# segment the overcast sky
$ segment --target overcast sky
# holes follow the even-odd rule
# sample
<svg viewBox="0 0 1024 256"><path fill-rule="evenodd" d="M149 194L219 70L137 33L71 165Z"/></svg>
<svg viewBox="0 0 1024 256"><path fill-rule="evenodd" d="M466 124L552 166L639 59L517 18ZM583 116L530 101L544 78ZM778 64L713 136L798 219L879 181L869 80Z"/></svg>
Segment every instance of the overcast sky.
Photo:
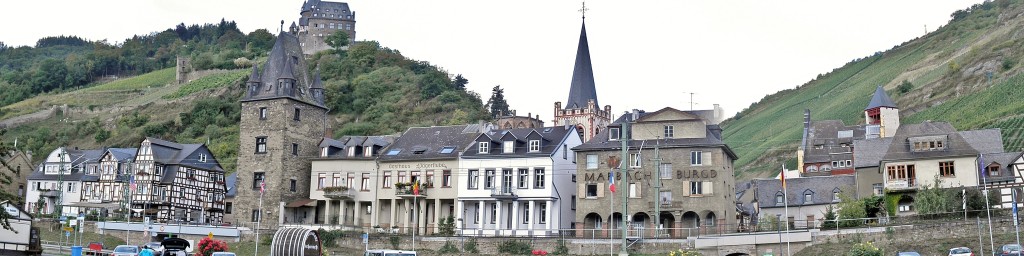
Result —
<svg viewBox="0 0 1024 256"><path fill-rule="evenodd" d="M885 50L946 24L953 11L966 8L981 0L757 1L618 1L596 0L587 2L586 24L600 105L611 105L615 114L634 108L654 111L667 106L689 110L692 92L696 109L705 109L719 103L730 116L772 92L795 87L852 60ZM580 30L580 1L544 0L490 1L476 0L349 0L350 7L356 12L357 40L375 40L414 59L428 61L454 74L462 74L470 81L468 89L479 92L485 102L493 85L501 85L512 108L522 115L533 112L550 126L554 101L566 101ZM132 35L161 31L179 24L214 23L223 18L236 21L245 34L261 27L276 33L282 19L288 24L297 20L302 1L214 0L6 1L0 11L0 41L10 45L33 45L40 36L75 35L88 39L121 42Z"/></svg>

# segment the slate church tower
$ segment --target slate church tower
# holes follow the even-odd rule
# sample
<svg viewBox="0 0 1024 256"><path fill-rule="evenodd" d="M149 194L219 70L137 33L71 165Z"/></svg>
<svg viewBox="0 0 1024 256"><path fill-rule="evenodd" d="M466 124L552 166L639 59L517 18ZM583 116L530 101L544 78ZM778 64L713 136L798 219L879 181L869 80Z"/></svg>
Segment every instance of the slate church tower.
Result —
<svg viewBox="0 0 1024 256"><path fill-rule="evenodd" d="M310 75L298 38L293 33L283 32L278 37L262 70L255 65L246 84L246 91L241 99L240 144L238 154L236 194L233 215L242 226L253 227L258 217L263 216L259 226L264 230L277 228L281 223L302 221L313 216L305 200L309 200L310 159L318 155L318 142L325 137L328 129L324 93L319 74ZM266 189L263 195L262 212L258 211L261 182L265 182Z"/></svg>
<svg viewBox="0 0 1024 256"><path fill-rule="evenodd" d="M581 31L568 99L563 107L560 101L554 103L554 126L575 125L584 142L590 141L595 135L604 130L611 121L611 108L608 104L602 110L598 105L586 31L584 22Z"/></svg>

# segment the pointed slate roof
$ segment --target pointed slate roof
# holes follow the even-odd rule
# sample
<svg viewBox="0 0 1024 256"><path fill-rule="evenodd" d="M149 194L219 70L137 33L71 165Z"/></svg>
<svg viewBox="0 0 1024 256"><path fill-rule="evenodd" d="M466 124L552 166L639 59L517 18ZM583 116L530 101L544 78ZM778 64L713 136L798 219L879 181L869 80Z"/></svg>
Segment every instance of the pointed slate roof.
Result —
<svg viewBox="0 0 1024 256"><path fill-rule="evenodd" d="M259 82L260 80L260 76L258 67L259 65L254 63L252 71L249 78L248 82Z"/></svg>
<svg viewBox="0 0 1024 256"><path fill-rule="evenodd" d="M323 89L320 72L319 69L317 69L312 82L310 89Z"/></svg>
<svg viewBox="0 0 1024 256"><path fill-rule="evenodd" d="M867 110L872 109L878 107L883 107L898 108L896 104L893 101L886 93L882 86L878 86L875 91L873 96L867 107L864 109Z"/></svg>
<svg viewBox="0 0 1024 256"><path fill-rule="evenodd" d="M262 71L258 77L259 84L243 95L242 102L283 98L288 98L320 108L326 109L322 102L315 97L307 90L312 86L313 82L298 39L294 34L282 31L278 36L267 60L263 65ZM295 79L295 83L290 92L279 87L277 81L281 78Z"/></svg>
<svg viewBox="0 0 1024 256"><path fill-rule="evenodd" d="M580 36L570 89L568 99L565 105L565 109L580 108L586 107L589 100L594 100L596 106L600 106L597 101L595 85L587 37L585 27L585 23L583 23Z"/></svg>

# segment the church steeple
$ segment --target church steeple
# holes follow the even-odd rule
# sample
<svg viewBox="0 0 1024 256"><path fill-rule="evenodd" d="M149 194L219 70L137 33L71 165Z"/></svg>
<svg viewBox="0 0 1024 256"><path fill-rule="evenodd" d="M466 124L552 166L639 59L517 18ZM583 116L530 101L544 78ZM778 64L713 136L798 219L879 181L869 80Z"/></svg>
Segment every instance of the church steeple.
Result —
<svg viewBox="0 0 1024 256"><path fill-rule="evenodd" d="M602 109L597 100L595 81L593 73L585 24L583 21L580 34L568 98L564 105L560 102L554 102L554 125L559 126L575 126L581 138L585 142L591 140L611 123L611 106L604 106ZM585 5L579 11L585 14L587 10Z"/></svg>
<svg viewBox="0 0 1024 256"><path fill-rule="evenodd" d="M571 84L568 99L565 105L565 109L581 108L585 108L590 100L593 100L595 106L599 106L597 99L594 79L589 51L588 41L584 21L579 40Z"/></svg>

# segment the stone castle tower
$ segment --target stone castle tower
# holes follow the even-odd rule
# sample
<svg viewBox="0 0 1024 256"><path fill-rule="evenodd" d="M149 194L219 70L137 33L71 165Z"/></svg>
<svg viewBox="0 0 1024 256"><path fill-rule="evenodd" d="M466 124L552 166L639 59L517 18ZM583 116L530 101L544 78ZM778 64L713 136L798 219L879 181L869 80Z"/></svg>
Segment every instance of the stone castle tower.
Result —
<svg viewBox="0 0 1024 256"><path fill-rule="evenodd" d="M589 141L599 132L604 130L611 121L611 105L606 105L602 110L598 104L586 31L584 22L581 31L568 99L563 107L560 101L554 103L554 126L572 125L576 126L579 133L584 142Z"/></svg>
<svg viewBox="0 0 1024 256"><path fill-rule="evenodd" d="M873 134L872 126L878 126L877 135L882 138L891 137L896 133L900 125L899 108L886 93L882 86L878 86L875 91L873 97L864 111L865 115L865 120L868 127L866 133Z"/></svg>
<svg viewBox="0 0 1024 256"><path fill-rule="evenodd" d="M349 5L344 2L334 2L315 0L307 0L303 5L300 11L300 18L297 25L293 23L291 27L292 32L296 33L304 54L309 55L332 48L324 42L325 38L336 32L343 32L348 33L349 43L350 45L355 42L356 35L355 26L355 12L350 10Z"/></svg>
<svg viewBox="0 0 1024 256"><path fill-rule="evenodd" d="M328 129L324 93L318 71L314 76L309 73L298 38L294 34L285 32L279 35L261 72L258 65L254 66L241 101L240 144L238 155L236 194L233 215L238 223L252 228L257 216L262 216L260 227L264 229L276 229L281 223L301 220L304 204L299 203L309 198L310 171L310 159L318 154L318 144ZM258 211L261 182L265 182L266 189L262 197L262 212Z"/></svg>

